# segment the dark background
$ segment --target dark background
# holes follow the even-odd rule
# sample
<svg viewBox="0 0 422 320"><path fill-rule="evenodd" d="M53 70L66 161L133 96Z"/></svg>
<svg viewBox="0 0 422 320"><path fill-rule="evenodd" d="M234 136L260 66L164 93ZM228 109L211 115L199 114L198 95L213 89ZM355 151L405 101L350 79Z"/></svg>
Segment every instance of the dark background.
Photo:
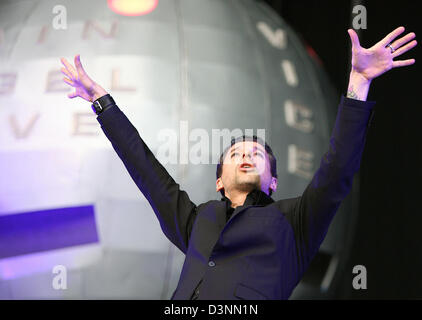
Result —
<svg viewBox="0 0 422 320"><path fill-rule="evenodd" d="M419 1L362 1L266 0L299 34L307 44L311 46L320 58L329 77L339 94L346 92L350 67L350 40L346 30L352 27L352 7L358 3L363 4L367 10L367 30L359 30L360 45L369 48L399 26L404 26L406 30L400 37L410 32L414 31L419 45L394 60L416 58L416 63L411 66L393 69L372 82L368 99L377 101L374 121L368 132L367 139L360 170L360 200L357 227L347 269L351 271L342 277L336 296L341 299L422 299L422 209L420 203L422 196L422 142L422 107L419 101L419 95L422 90L420 78L421 50L422 33L420 28ZM353 265L363 264L367 270L367 290L356 290L352 289Z"/></svg>

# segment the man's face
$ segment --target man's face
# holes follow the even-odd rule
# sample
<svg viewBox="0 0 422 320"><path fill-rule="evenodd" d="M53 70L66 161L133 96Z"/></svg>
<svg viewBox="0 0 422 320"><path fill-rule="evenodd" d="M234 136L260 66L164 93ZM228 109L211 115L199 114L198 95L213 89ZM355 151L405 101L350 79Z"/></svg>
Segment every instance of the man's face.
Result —
<svg viewBox="0 0 422 320"><path fill-rule="evenodd" d="M221 178L217 179L217 192L223 188L224 188L226 195L235 190L240 191L249 192L255 189L261 190L269 195L269 188L275 191L277 184L277 179L272 177L269 156L262 145L253 141L244 141L235 143L226 154L223 162Z"/></svg>

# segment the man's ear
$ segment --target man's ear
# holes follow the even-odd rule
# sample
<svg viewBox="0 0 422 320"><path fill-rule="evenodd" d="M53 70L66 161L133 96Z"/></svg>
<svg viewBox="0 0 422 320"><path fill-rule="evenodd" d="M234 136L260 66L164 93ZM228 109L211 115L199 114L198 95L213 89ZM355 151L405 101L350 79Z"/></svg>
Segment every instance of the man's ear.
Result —
<svg viewBox="0 0 422 320"><path fill-rule="evenodd" d="M220 192L220 190L224 188L221 177L217 179L216 182L216 192Z"/></svg>
<svg viewBox="0 0 422 320"><path fill-rule="evenodd" d="M273 177L272 176L271 181L269 188L272 189L273 192L275 192L277 188L277 178Z"/></svg>

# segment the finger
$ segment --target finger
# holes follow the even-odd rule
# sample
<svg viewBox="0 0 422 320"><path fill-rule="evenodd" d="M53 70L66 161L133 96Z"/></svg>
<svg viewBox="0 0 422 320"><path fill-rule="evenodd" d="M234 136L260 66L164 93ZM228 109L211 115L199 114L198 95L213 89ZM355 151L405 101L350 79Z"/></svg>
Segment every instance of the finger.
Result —
<svg viewBox="0 0 422 320"><path fill-rule="evenodd" d="M402 37L399 39L395 40L392 44L393 45L394 43L394 48L398 48L404 44L415 38L415 36L416 36L414 32L410 32L412 33L409 33L403 37Z"/></svg>
<svg viewBox="0 0 422 320"><path fill-rule="evenodd" d="M86 73L81 63L80 56L79 54L75 56L74 60L76 68L79 74L86 74Z"/></svg>
<svg viewBox="0 0 422 320"><path fill-rule="evenodd" d="M402 54L408 51L417 45L417 41L415 40L411 42L402 47L401 47L395 51L394 51L392 55L393 57L394 58L401 55Z"/></svg>
<svg viewBox="0 0 422 320"><path fill-rule="evenodd" d="M73 81L67 78L63 78L63 81L67 83L73 87L74 87L74 85Z"/></svg>
<svg viewBox="0 0 422 320"><path fill-rule="evenodd" d="M60 59L62 63L65 67L68 72L74 77L77 78L77 74L75 69L73 67L65 58L62 58Z"/></svg>
<svg viewBox="0 0 422 320"><path fill-rule="evenodd" d="M391 44L393 48L397 50L399 48L403 45L410 41L410 40L414 39L416 35L412 32L401 38L397 40L392 43Z"/></svg>
<svg viewBox="0 0 422 320"><path fill-rule="evenodd" d="M405 60L393 61L392 67L394 68L397 67L402 67L411 65L415 63L415 59L409 59Z"/></svg>
<svg viewBox="0 0 422 320"><path fill-rule="evenodd" d="M352 46L352 48L356 48L355 49L360 47L360 44L358 36L356 32L352 29L348 29L348 32L351 40Z"/></svg>
<svg viewBox="0 0 422 320"><path fill-rule="evenodd" d="M69 93L68 96L67 94L68 98L72 99L78 96L79 95L75 92L71 92L73 93Z"/></svg>
<svg viewBox="0 0 422 320"><path fill-rule="evenodd" d="M401 27L396 28L395 30L390 33L383 39L378 43L384 47L391 43L397 36L404 32L405 28L401 26Z"/></svg>
<svg viewBox="0 0 422 320"><path fill-rule="evenodd" d="M61 68L61 72L68 77L68 78L73 79L72 75L64 68Z"/></svg>

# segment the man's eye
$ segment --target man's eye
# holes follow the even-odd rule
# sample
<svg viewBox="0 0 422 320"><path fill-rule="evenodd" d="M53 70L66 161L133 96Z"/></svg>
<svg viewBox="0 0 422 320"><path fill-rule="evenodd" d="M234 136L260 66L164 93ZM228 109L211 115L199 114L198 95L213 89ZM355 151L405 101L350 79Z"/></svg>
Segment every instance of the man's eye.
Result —
<svg viewBox="0 0 422 320"><path fill-rule="evenodd" d="M233 158L235 156L239 156L239 153L237 152L233 153L232 152L231 158Z"/></svg>

